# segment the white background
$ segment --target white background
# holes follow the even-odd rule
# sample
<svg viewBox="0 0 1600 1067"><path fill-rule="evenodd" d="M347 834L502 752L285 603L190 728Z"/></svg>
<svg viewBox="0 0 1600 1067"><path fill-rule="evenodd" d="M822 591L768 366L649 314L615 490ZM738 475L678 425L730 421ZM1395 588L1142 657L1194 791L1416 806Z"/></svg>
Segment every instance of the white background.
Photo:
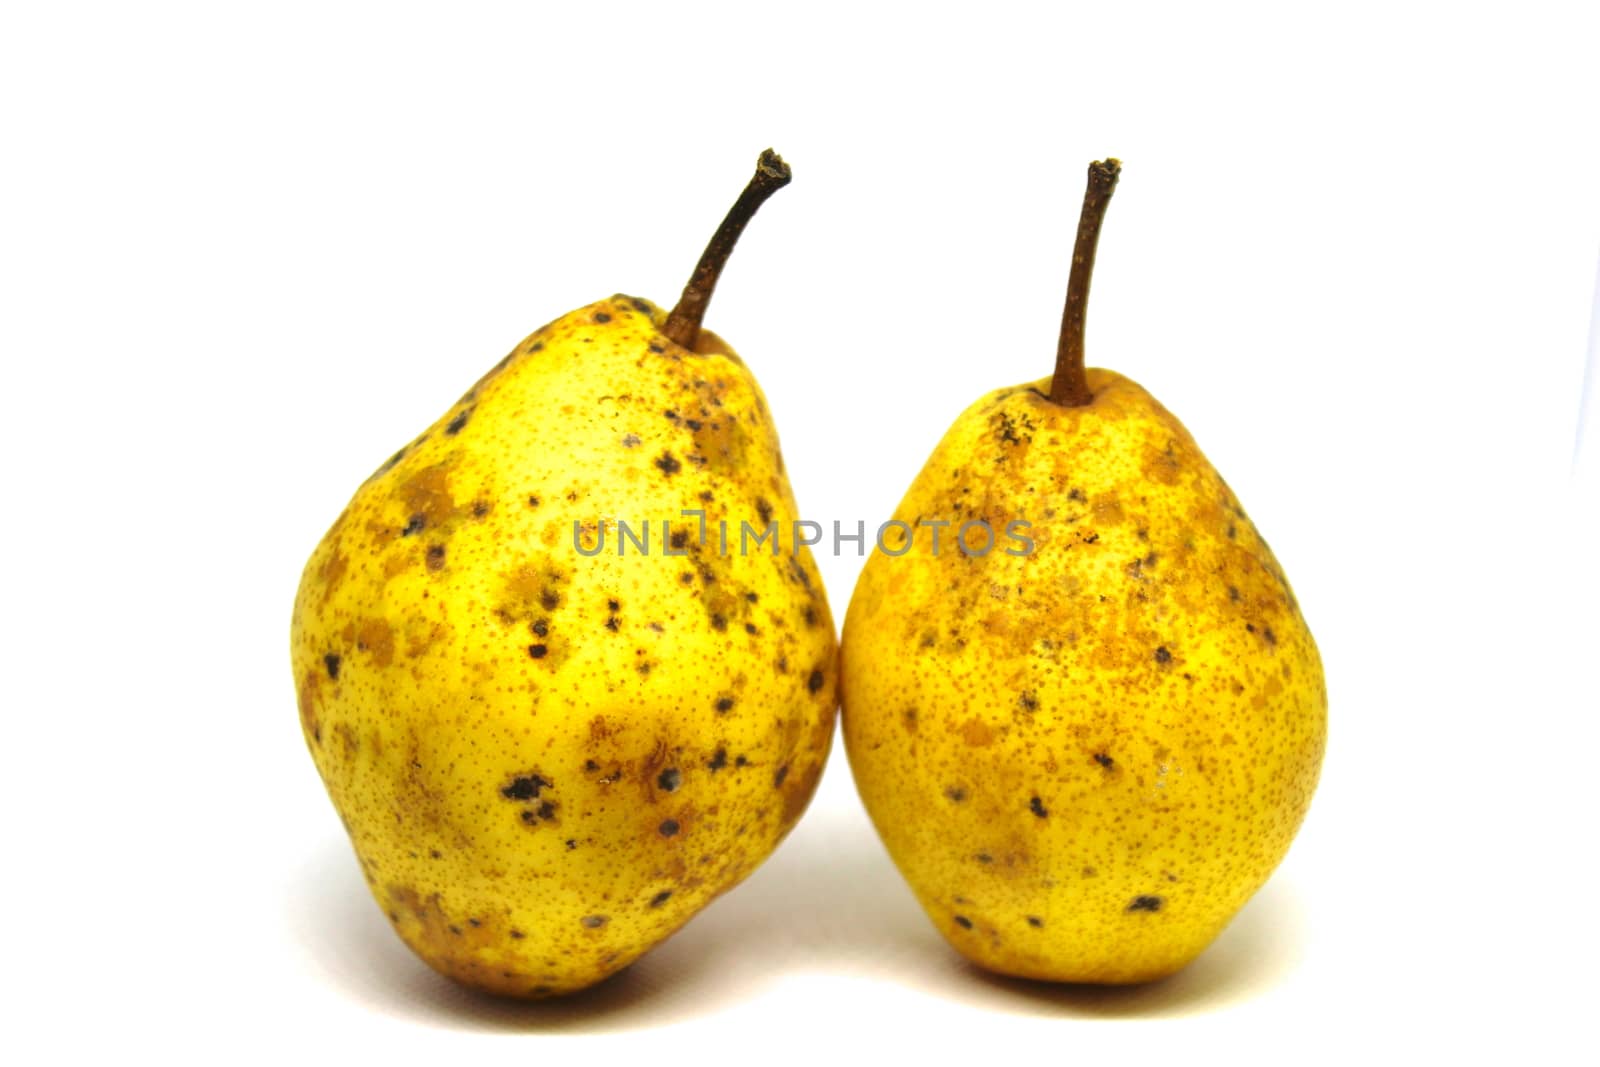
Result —
<svg viewBox="0 0 1600 1067"><path fill-rule="evenodd" d="M1584 4L706 5L7 4L0 21L0 356L4 362L4 920L5 1045L36 1060L139 1055L407 1062L772 1062L873 1053L906 1062L1282 1062L1502 1053L1534 1062L1594 1055L1578 1024L1593 1007L1597 441L1574 476L1578 418L1600 252L1600 66ZM945 949L883 856L838 752L810 814L766 867L621 978L566 1003L515 1006L462 994L413 960L372 905L300 738L287 653L290 603L304 559L360 481L535 326L618 289L671 304L708 234L769 143L797 173L750 228L707 318L746 357L770 396L803 512L820 521L886 518L945 427L978 394L1049 373L1085 163L1109 153L1126 163L1102 242L1089 327L1090 360L1139 379L1185 421L1278 551L1322 647L1332 701L1324 784L1289 860L1211 950L1179 978L1135 991L1063 989L984 978ZM860 559L821 559L841 619Z"/></svg>

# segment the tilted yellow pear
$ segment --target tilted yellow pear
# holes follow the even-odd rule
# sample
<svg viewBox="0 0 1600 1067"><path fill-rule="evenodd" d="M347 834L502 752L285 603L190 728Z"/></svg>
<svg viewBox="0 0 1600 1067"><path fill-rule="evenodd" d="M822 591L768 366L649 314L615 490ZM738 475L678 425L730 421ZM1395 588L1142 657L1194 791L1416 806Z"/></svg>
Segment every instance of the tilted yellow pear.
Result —
<svg viewBox="0 0 1600 1067"><path fill-rule="evenodd" d="M293 607L292 659L304 736L377 901L405 942L439 972L486 991L533 997L579 990L626 966L751 872L802 815L822 771L836 715L835 635L823 589L809 553L722 550L716 524L789 527L797 513L766 402L745 364L699 323L726 255L758 204L789 180L789 168L770 151L711 243L671 316L642 300L618 295L572 312L530 335L415 441L402 448L363 485L309 560Z"/></svg>
<svg viewBox="0 0 1600 1067"><path fill-rule="evenodd" d="M1324 750L1326 699L1320 658L1289 585L1265 542L1183 426L1141 387L1113 372L1082 367L1083 314L1100 222L1121 166L1111 159L1091 166L1054 378L993 392L959 415L907 493L880 550L867 561L849 605L841 650L842 730L858 790L891 856L941 933L970 960L1002 974L1068 982L1131 983L1168 976L1198 955L1260 886L1285 854L1311 800Z"/></svg>

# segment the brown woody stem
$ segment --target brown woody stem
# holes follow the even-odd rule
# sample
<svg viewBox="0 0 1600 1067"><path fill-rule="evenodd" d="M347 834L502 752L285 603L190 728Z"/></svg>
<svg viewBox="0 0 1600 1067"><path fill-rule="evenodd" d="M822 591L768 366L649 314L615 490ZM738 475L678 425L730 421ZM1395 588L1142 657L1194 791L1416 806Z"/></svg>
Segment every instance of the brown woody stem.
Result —
<svg viewBox="0 0 1600 1067"><path fill-rule="evenodd" d="M770 148L760 155L755 174L738 198L709 242L679 300L669 315L661 331L676 344L692 350L697 342L702 322L721 271L745 227L762 204L775 192L789 183L792 176L790 167Z"/></svg>
<svg viewBox="0 0 1600 1067"><path fill-rule="evenodd" d="M1092 400L1085 373L1084 340L1086 308L1100 230L1108 204L1120 175L1120 160L1110 158L1089 164L1087 183L1077 233L1050 394L1051 400L1064 406L1088 405Z"/></svg>

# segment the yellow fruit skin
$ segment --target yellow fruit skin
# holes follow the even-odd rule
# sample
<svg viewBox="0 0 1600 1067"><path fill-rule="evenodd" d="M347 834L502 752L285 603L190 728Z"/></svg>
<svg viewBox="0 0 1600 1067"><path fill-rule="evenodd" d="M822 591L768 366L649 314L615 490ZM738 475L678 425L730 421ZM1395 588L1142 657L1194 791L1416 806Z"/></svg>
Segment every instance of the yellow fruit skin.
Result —
<svg viewBox="0 0 1600 1067"><path fill-rule="evenodd" d="M752 872L803 813L823 769L836 714L836 641L825 595L810 554L737 553L740 520L789 528L797 513L763 394L739 358L707 331L693 353L661 336L662 311L620 295L573 312L531 335L440 419L359 489L307 563L293 611L292 659L304 737L378 902L406 943L439 972L486 991L534 997L579 990L622 968ZM650 528L650 553L618 555L616 520ZM590 549L604 521L605 550L589 559L574 549L574 521ZM686 534L680 556L663 554L661 521ZM717 520L732 522L730 553L718 553ZM707 543L700 545L698 521L682 509L707 512Z"/></svg>
<svg viewBox="0 0 1600 1067"><path fill-rule="evenodd" d="M935 558L930 527L919 527L906 555L871 554L847 611L841 655L844 739L858 790L888 850L938 929L965 957L998 973L1046 980L1117 984L1154 980L1182 968L1208 945L1280 862L1308 808L1325 750L1326 696L1319 655L1281 569L1232 494L1180 423L1137 384L1109 371L1089 370L1093 404L1067 409L1048 402L1049 380L990 393L957 418L894 515L903 522L951 520ZM994 526L998 543L986 556L967 555L952 546L959 524L981 518ZM1012 519L1031 521L1032 555L1003 533ZM982 533L973 527L968 544L981 551Z"/></svg>

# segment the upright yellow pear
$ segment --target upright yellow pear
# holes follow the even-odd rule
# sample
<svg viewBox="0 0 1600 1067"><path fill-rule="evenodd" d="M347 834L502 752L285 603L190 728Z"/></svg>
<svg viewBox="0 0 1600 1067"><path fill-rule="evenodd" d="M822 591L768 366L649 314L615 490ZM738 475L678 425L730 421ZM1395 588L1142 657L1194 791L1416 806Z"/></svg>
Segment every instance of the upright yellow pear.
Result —
<svg viewBox="0 0 1600 1067"><path fill-rule="evenodd" d="M990 393L960 415L907 492L881 550L868 559L848 608L841 653L843 732L856 785L887 849L938 929L962 955L1000 974L1069 982L1133 983L1170 975L1197 956L1268 877L1287 850L1312 798L1324 749L1326 696L1319 654L1285 576L1238 501L1178 420L1137 384L1113 372L1082 367L1083 315L1101 217L1121 167L1112 159L1091 166L1055 377Z"/></svg>
<svg viewBox="0 0 1600 1067"><path fill-rule="evenodd" d="M292 659L304 738L353 844L372 893L401 938L432 967L475 988L532 998L581 989L624 967L757 867L804 812L822 771L834 727L835 630L810 554L723 550L718 525L789 528L797 513L764 395L741 359L699 324L723 261L757 205L790 178L788 168L771 152L717 234L671 316L644 300L618 295L570 313L527 337L426 431L387 461L357 492L307 563L293 610Z"/></svg>

